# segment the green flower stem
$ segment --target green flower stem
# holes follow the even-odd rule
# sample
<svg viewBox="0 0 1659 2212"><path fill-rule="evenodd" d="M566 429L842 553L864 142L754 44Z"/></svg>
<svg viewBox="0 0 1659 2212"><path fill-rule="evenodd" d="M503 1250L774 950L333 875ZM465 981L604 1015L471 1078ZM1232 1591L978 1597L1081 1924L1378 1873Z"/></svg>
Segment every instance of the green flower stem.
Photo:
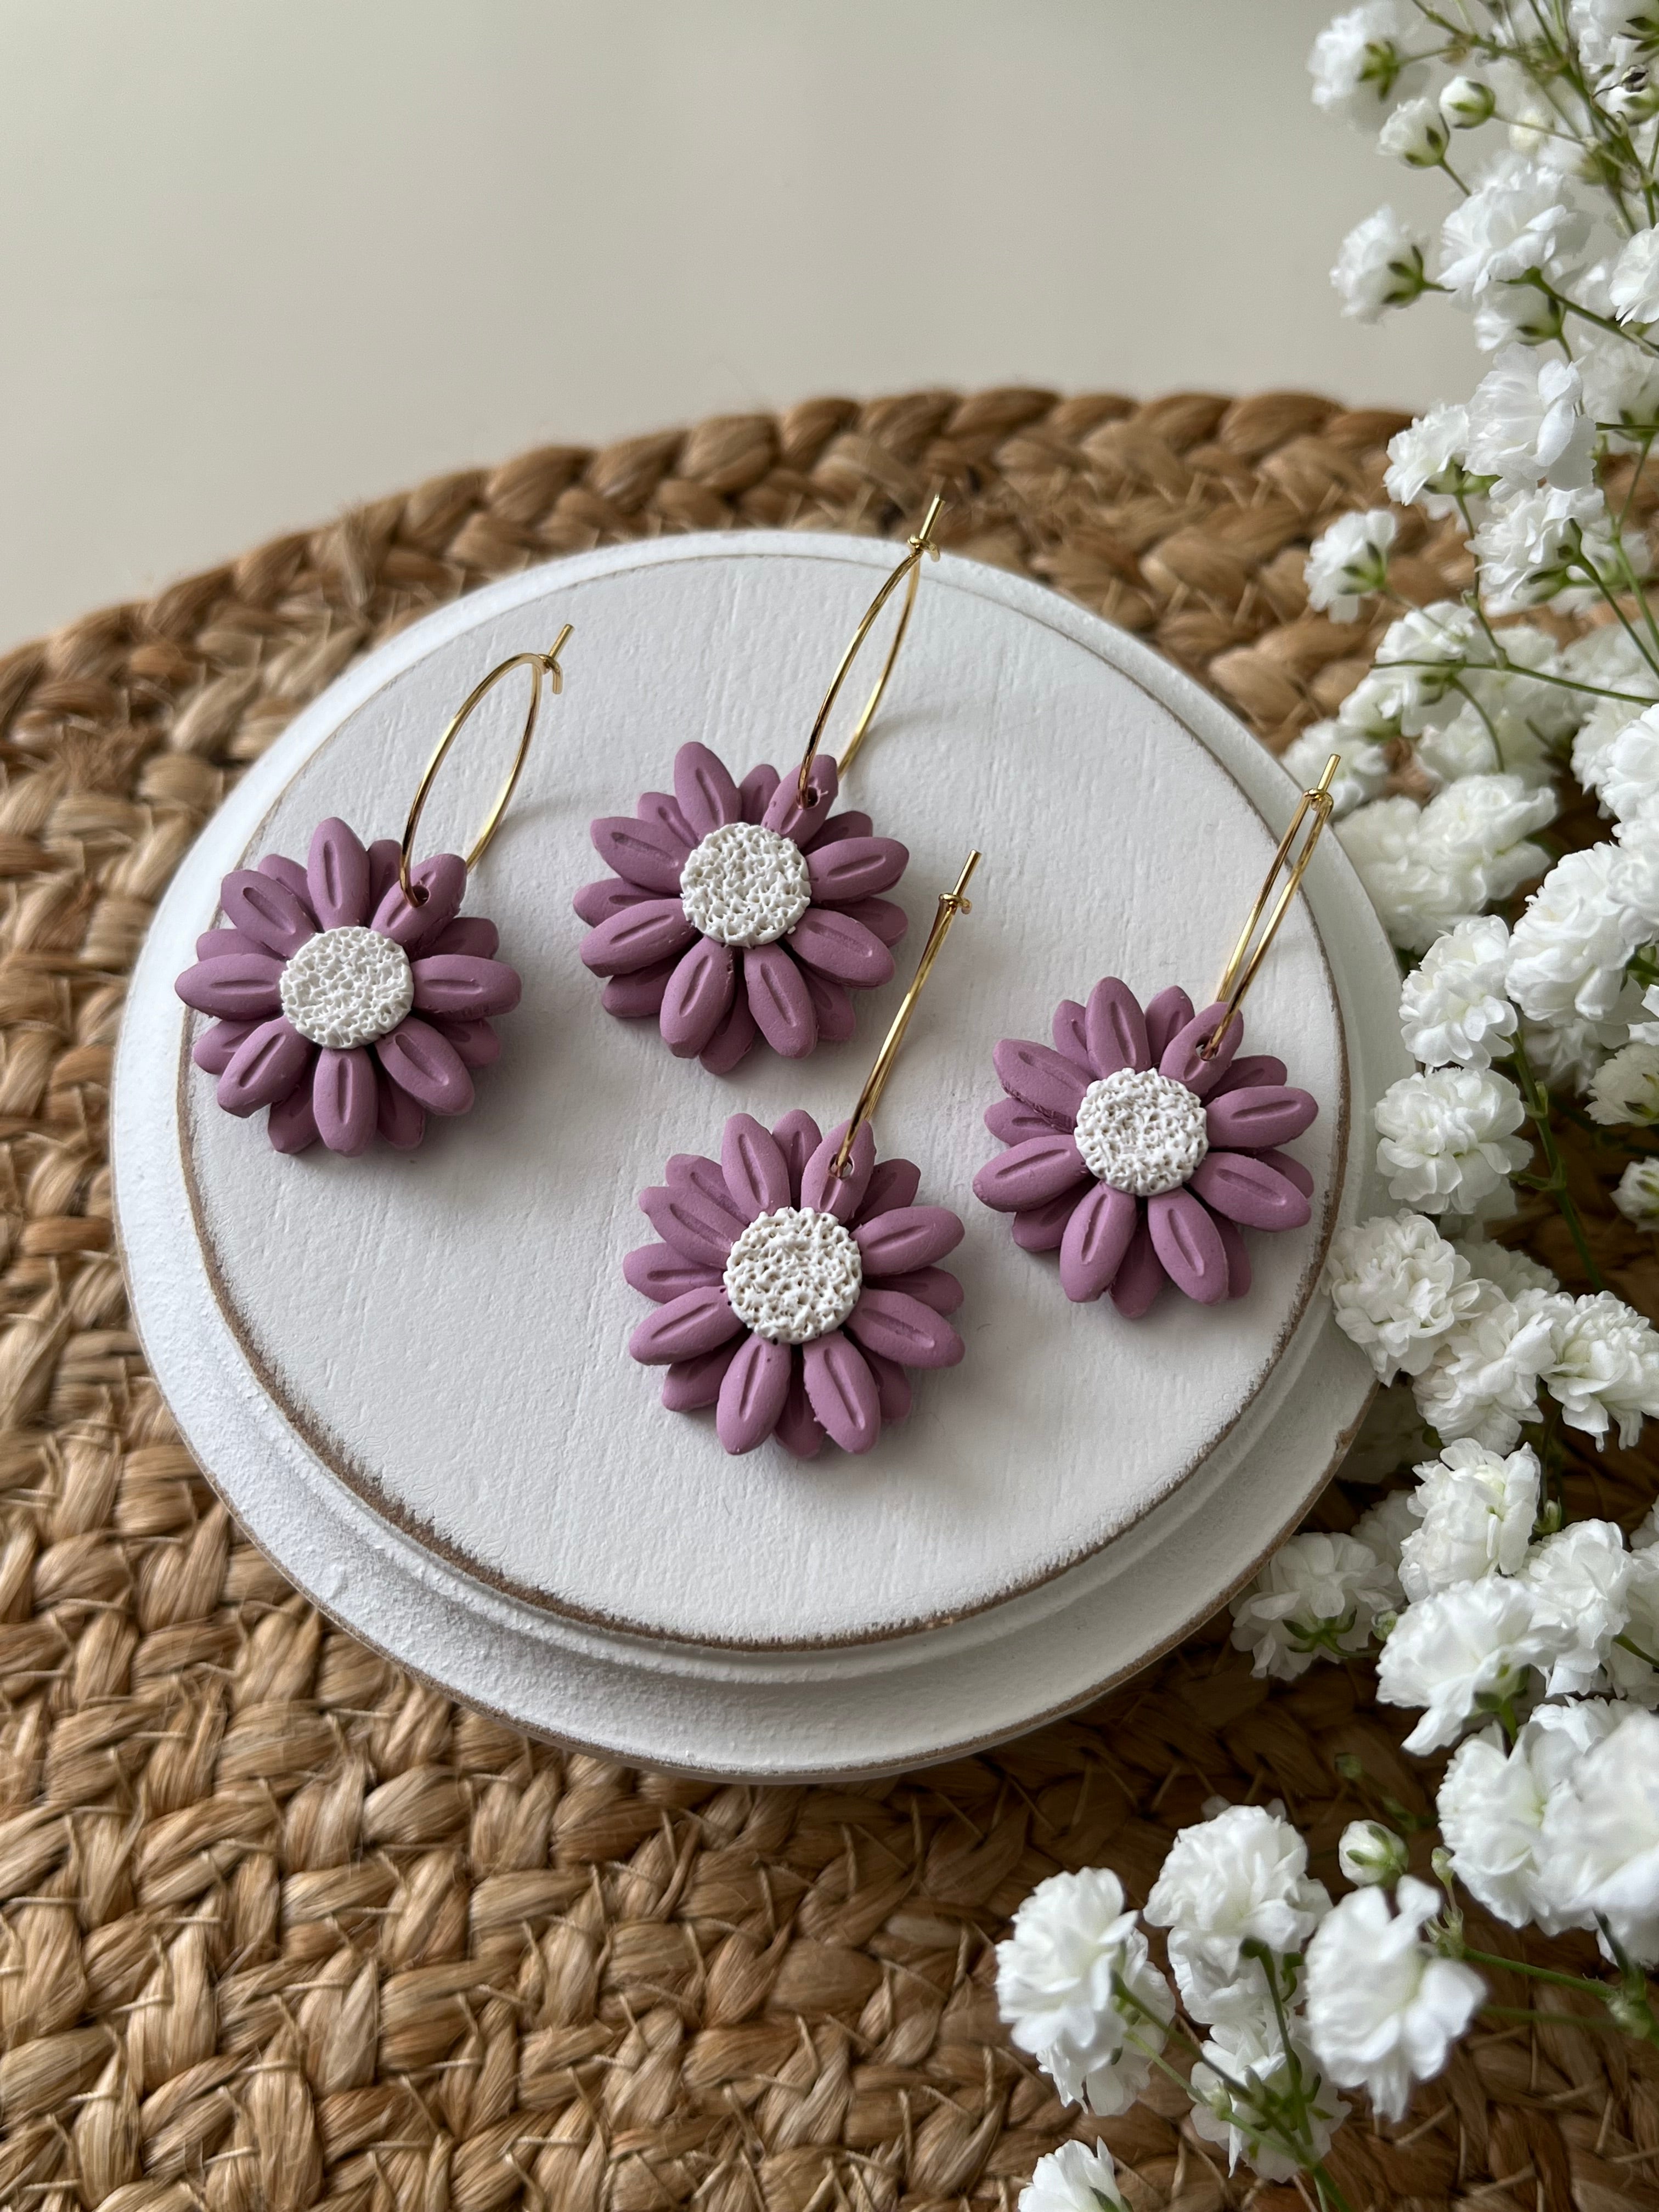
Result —
<svg viewBox="0 0 1659 2212"><path fill-rule="evenodd" d="M1613 1640L1616 1644L1650 1666L1659 1668L1659 1659L1639 1644L1626 1633L1620 1633Z"/></svg>
<svg viewBox="0 0 1659 2212"><path fill-rule="evenodd" d="M1615 2021L1594 2015L1547 2012L1484 2003L1480 2008L1482 2016L1514 2022L1545 2024L1559 2027L1601 2029L1617 2033L1623 2032Z"/></svg>
<svg viewBox="0 0 1659 2212"><path fill-rule="evenodd" d="M1604 1998L1609 1994L1607 1984L1590 1978L1568 1974L1460 1945L1457 1954L1465 1960L1555 1985Z"/></svg>
<svg viewBox="0 0 1659 2212"><path fill-rule="evenodd" d="M1506 655L1492 665L1492 672L1527 681L1547 684L1601 697L1628 702L1638 708L1649 708L1656 703L1651 696L1589 684L1550 672L1536 671L1514 664ZM1429 668L1443 670L1454 664L1436 660L1402 659L1376 663L1382 668ZM1481 664L1463 664L1467 672L1486 672Z"/></svg>
<svg viewBox="0 0 1659 2212"><path fill-rule="evenodd" d="M1553 1130L1549 1097L1532 1071L1522 1037L1517 1034L1512 1043L1513 1059L1528 1115L1534 1123L1548 1172L1545 1179L1533 1179L1541 1191L1553 1197L1571 1236L1591 1290L1601 1293L1607 1286L1589 1246L1583 1223L1568 1187L1565 1165Z"/></svg>
<svg viewBox="0 0 1659 2212"><path fill-rule="evenodd" d="M1595 588L1626 631L1642 659L1659 675L1659 661L1629 619L1619 600L1590 561L1580 550L1578 557L1564 563L1564 574L1571 574L1576 568ZM1652 628L1653 618L1641 593L1638 592L1637 596L1647 623Z"/></svg>

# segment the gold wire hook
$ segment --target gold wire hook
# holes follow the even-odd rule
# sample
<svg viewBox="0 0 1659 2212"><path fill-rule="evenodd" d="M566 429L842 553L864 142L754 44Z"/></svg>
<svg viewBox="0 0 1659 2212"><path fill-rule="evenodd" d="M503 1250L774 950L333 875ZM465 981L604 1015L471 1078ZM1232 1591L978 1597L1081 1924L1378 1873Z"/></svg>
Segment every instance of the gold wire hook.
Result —
<svg viewBox="0 0 1659 2212"><path fill-rule="evenodd" d="M1212 1060L1284 919L1334 807L1330 787L1340 763L1340 755L1330 755L1317 786L1303 793L1244 927L1235 945L1213 996L1223 1004L1223 1013L1200 1057ZM1310 814L1314 817L1285 883L1259 938L1255 935L1278 878L1300 829Z"/></svg>
<svg viewBox="0 0 1659 2212"><path fill-rule="evenodd" d="M517 786L538 717L544 674L556 696L562 692L563 678L558 657L573 632L574 625L566 623L549 652L519 652L497 665L479 682L451 720L423 771L409 812L400 845L398 879L404 896L416 906L424 902L426 892L411 880L411 860L416 831L430 789L455 738L487 693L512 671L523 665L532 671L532 688L528 711L511 769L478 837L464 863L470 873L494 838Z"/></svg>
<svg viewBox="0 0 1659 2212"><path fill-rule="evenodd" d="M872 599L846 650L826 692L811 729L798 775L798 798L802 807L810 805L809 774L838 693L884 606L902 580L906 584L905 596L895 634L874 687L838 760L838 775L843 778L854 763L884 690L902 645L917 594L922 555L938 560L940 550L931 535L943 505L942 495L934 495L918 532L908 539L908 550Z"/></svg>
<svg viewBox="0 0 1659 2212"><path fill-rule="evenodd" d="M939 896L936 915L914 977L866 1079L842 1141L831 1164L831 1173L841 1180L848 1177L854 1140L861 1126L872 1117L896 1058L914 1010L952 921L958 914L971 913L972 906L964 891L982 855L977 849L970 852L954 888Z"/></svg>

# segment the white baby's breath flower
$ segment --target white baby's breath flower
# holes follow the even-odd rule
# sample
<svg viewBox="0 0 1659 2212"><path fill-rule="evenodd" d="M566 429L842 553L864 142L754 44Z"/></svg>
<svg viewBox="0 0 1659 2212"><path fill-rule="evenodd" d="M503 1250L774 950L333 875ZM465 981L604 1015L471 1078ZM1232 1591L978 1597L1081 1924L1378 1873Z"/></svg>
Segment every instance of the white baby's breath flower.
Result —
<svg viewBox="0 0 1659 2212"><path fill-rule="evenodd" d="M1638 230L1625 241L1612 270L1608 289L1613 307L1621 322L1644 325L1659 319L1659 227Z"/></svg>
<svg viewBox="0 0 1659 2212"><path fill-rule="evenodd" d="M1511 1706L1527 1687L1529 1674L1551 1664L1565 1639L1562 1632L1538 1620L1531 1593L1520 1581L1492 1576L1441 1590L1408 1606L1396 1620L1377 1662L1378 1700L1421 1711L1422 1717L1404 1741L1409 1751L1425 1754L1455 1742L1471 1720Z"/></svg>
<svg viewBox="0 0 1659 2212"><path fill-rule="evenodd" d="M1420 1933L1437 1911L1440 1899L1429 1886L1408 1875L1399 1881L1391 1911L1389 1892L1375 1886L1355 1890L1342 1899L1312 1938L1307 1963L1307 2020L1310 2041L1323 2069L1338 2086L1365 2088L1385 2118L1402 2118L1414 2083L1437 2075L1485 1996L1485 1984L1467 1964L1436 1955Z"/></svg>
<svg viewBox="0 0 1659 2212"><path fill-rule="evenodd" d="M1279 1955L1299 1954L1331 1903L1323 1885L1308 1875L1306 1840L1279 1812L1261 1805L1235 1805L1177 1833L1145 1908L1148 1923L1169 1929L1169 1958L1183 2002L1194 2018L1205 2021L1255 2019L1264 2012L1268 1994L1262 1963L1244 1954L1243 1945L1254 1942Z"/></svg>
<svg viewBox="0 0 1659 2212"><path fill-rule="evenodd" d="M1451 866L1424 852L1421 834L1422 809L1410 798L1402 795L1377 799L1356 810L1338 825L1337 834L1393 944L1421 953L1461 919L1478 911L1483 903L1480 883L1473 870Z"/></svg>
<svg viewBox="0 0 1659 2212"><path fill-rule="evenodd" d="M1403 100L1386 118L1378 135L1378 150L1413 167L1437 167L1444 156L1449 142L1449 127L1434 100L1424 96Z"/></svg>
<svg viewBox="0 0 1659 2212"><path fill-rule="evenodd" d="M1465 130L1476 128L1489 119L1495 111L1496 99L1491 86L1481 80L1461 75L1449 81L1440 91L1438 104L1442 116L1450 129Z"/></svg>
<svg viewBox="0 0 1659 2212"><path fill-rule="evenodd" d="M1384 508L1342 515L1331 524L1310 548L1305 565L1310 605L1329 611L1332 621L1346 623L1358 618L1362 597L1382 589L1388 580L1389 552L1397 532L1396 518Z"/></svg>
<svg viewBox="0 0 1659 2212"><path fill-rule="evenodd" d="M1555 1328L1552 1312L1539 1310L1539 1292L1511 1299L1489 1280L1474 1280L1471 1304L1439 1346L1427 1369L1417 1377L1413 1389L1420 1413L1445 1443L1468 1439L1496 1452L1507 1453L1517 1441L1522 1423L1539 1419L1536 1401L1539 1372L1554 1357Z"/></svg>
<svg viewBox="0 0 1659 2212"><path fill-rule="evenodd" d="M1422 1214L1403 1211L1396 1216L1379 1216L1340 1231L1334 1237L1324 1278L1340 1328L1370 1356L1381 1380L1390 1382L1396 1374L1420 1375L1453 1327L1478 1303L1479 1292L1470 1280L1468 1265Z"/></svg>
<svg viewBox="0 0 1659 2212"><path fill-rule="evenodd" d="M1317 35L1309 58L1314 104L1324 111L1362 125L1376 124L1394 99L1416 91L1425 74L1422 65L1409 59L1401 45L1413 21L1393 0L1369 0L1340 14Z"/></svg>
<svg viewBox="0 0 1659 2212"><path fill-rule="evenodd" d="M1375 796L1389 773L1387 757L1382 746L1343 730L1334 720L1315 724L1299 735L1279 757L1279 763L1303 791L1316 786L1332 751L1339 755L1341 763L1330 787L1334 817L1339 819Z"/></svg>
<svg viewBox="0 0 1659 2212"><path fill-rule="evenodd" d="M1532 159L1513 154L1500 156L1464 201L1452 210L1443 222L1440 283L1470 303L1493 284L1524 278L1536 270L1553 279L1577 268L1590 235L1589 218L1561 179Z"/></svg>
<svg viewBox="0 0 1659 2212"><path fill-rule="evenodd" d="M1586 789L1599 793L1608 769L1613 747L1622 732L1644 710L1624 698L1597 700L1575 736L1571 757L1573 775ZM1611 811L1604 803L1601 811L1605 813Z"/></svg>
<svg viewBox="0 0 1659 2212"><path fill-rule="evenodd" d="M1145 1936L1115 1875L1104 1869L1057 1874L1039 1883L1016 1911L1010 1936L997 1947L998 2002L1016 2045L1036 2058L1067 2102L1084 2102L1107 2117L1129 2109L1144 2090L1173 2006L1167 1985L1149 1960ZM1136 2002L1125 2002L1120 1983Z"/></svg>
<svg viewBox="0 0 1659 2212"><path fill-rule="evenodd" d="M1515 1135L1525 1119L1520 1093L1508 1079L1486 1067L1444 1066L1401 1079L1389 1088L1374 1109L1379 1166L1389 1175L1390 1196L1431 1212L1479 1215L1530 1157L1530 1146Z"/></svg>
<svg viewBox="0 0 1659 2212"><path fill-rule="evenodd" d="M1575 1765L1614 1725L1620 1711L1603 1699L1543 1704L1522 1727L1512 1750L1507 1749L1502 1729L1495 1724L1467 1739L1451 1757L1438 1793L1436 1810L1454 1873L1480 1904L1511 1927L1535 1923L1553 1936L1577 1923L1561 1915L1543 1887L1538 1859L1545 1811L1552 1797L1565 1786Z"/></svg>
<svg viewBox="0 0 1659 2212"><path fill-rule="evenodd" d="M1493 1284L1511 1303L1530 1290L1552 1294L1559 1290L1559 1281L1553 1273L1522 1249L1506 1247L1473 1233L1455 1241L1455 1249L1468 1261L1473 1276Z"/></svg>
<svg viewBox="0 0 1659 2212"><path fill-rule="evenodd" d="M1650 943L1659 935L1659 811L1644 810L1615 825L1613 850L1616 856L1607 885L1610 896L1627 908L1640 945Z"/></svg>
<svg viewBox="0 0 1659 2212"><path fill-rule="evenodd" d="M1628 1044L1601 1064L1590 1081L1588 1109L1591 1120L1605 1126L1651 1126L1659 1120L1659 1047L1644 1042Z"/></svg>
<svg viewBox="0 0 1659 2212"><path fill-rule="evenodd" d="M1539 1082L1552 1091L1583 1095L1606 1055L1629 1040L1630 1029L1616 1011L1607 1021L1590 1021L1578 1016L1546 1024L1523 1021L1521 1031L1529 1063Z"/></svg>
<svg viewBox="0 0 1659 2212"><path fill-rule="evenodd" d="M1358 1518L1351 1533L1356 1540L1365 1545L1376 1555L1378 1564L1378 1589L1386 1589L1388 1602L1386 1612L1379 1613L1379 1624L1386 1629L1389 1616L1406 1602L1398 1579L1403 1544L1418 1526L1412 1509L1413 1490L1402 1489L1388 1492Z"/></svg>
<svg viewBox="0 0 1659 2212"><path fill-rule="evenodd" d="M1642 924L1626 900L1623 857L1618 847L1607 843L1569 853L1556 863L1531 896L1511 935L1507 977L1510 995L1529 1018L1549 1025L1575 1018L1600 1022L1610 1016L1624 991L1626 967L1642 940Z"/></svg>
<svg viewBox="0 0 1659 2212"><path fill-rule="evenodd" d="M1595 1925L1604 1917L1614 1939L1641 1966L1659 1964L1659 1717L1643 1710L1629 1711L1575 1764L1546 1806L1539 1854L1540 1887L1565 1924Z"/></svg>
<svg viewBox="0 0 1659 2212"><path fill-rule="evenodd" d="M1330 1656L1365 1648L1376 1615L1393 1607L1392 1582L1368 1547L1351 1537L1310 1530L1288 1539L1251 1584L1231 1601L1233 1646L1251 1652L1255 1674L1290 1680L1304 1672L1320 1653Z"/></svg>
<svg viewBox="0 0 1659 2212"><path fill-rule="evenodd" d="M1534 1547L1522 1575L1532 1595L1535 1621L1559 1633L1562 1649L1553 1657L1546 1687L1552 1697L1579 1694L1601 1686L1602 1665L1614 1638L1623 1632L1628 1615L1630 1561L1620 1528L1607 1521L1589 1520L1575 1522Z"/></svg>
<svg viewBox="0 0 1659 2212"><path fill-rule="evenodd" d="M1630 1552L1625 1593L1626 1616L1624 1630L1606 1650L1603 1664L1609 1682L1618 1694L1651 1710L1659 1705L1659 1551L1650 1546Z"/></svg>
<svg viewBox="0 0 1659 2212"><path fill-rule="evenodd" d="M1291 2063L1276 2021L1266 2015L1218 2026L1192 2071L1193 2126L1199 2136L1227 2150L1230 2172L1243 2160L1265 2179L1289 2183L1303 2171L1303 2157L1287 2149L1282 2134L1265 2124L1263 2102L1286 2096L1292 2084ZM1329 2087L1297 2021L1291 2024L1291 2044L1297 2064L1296 2084L1305 2101L1308 2146L1316 2160L1322 2160L1347 2108ZM1247 2094L1238 2098L1228 2084L1236 2082Z"/></svg>
<svg viewBox="0 0 1659 2212"><path fill-rule="evenodd" d="M1352 1821L1344 1830L1339 1844L1339 1865L1345 1877L1358 1887L1394 1883L1406 1870L1408 1855L1404 1839L1381 1822L1369 1819Z"/></svg>
<svg viewBox="0 0 1659 2212"><path fill-rule="evenodd" d="M1624 823L1654 811L1659 805L1659 708L1648 708L1615 731L1596 760L1597 787L1604 809Z"/></svg>
<svg viewBox="0 0 1659 2212"><path fill-rule="evenodd" d="M1641 1315L1608 1291L1554 1301L1552 1361L1542 1371L1543 1384L1561 1407L1565 1425L1604 1441L1610 1429L1616 1427L1620 1448L1631 1449L1638 1440L1644 1419L1659 1416L1659 1335Z"/></svg>
<svg viewBox="0 0 1659 2212"><path fill-rule="evenodd" d="M1375 668L1367 680L1373 687L1392 686L1384 711L1409 736L1423 729L1431 709L1457 688L1468 669L1491 661L1491 647L1473 610L1461 602L1437 601L1425 607L1410 609L1390 623L1377 648ZM1376 710L1367 709L1366 721L1378 718ZM1345 702L1341 714L1348 720L1348 702Z"/></svg>
<svg viewBox="0 0 1659 2212"><path fill-rule="evenodd" d="M1501 480L1504 484L1528 490L1542 482L1569 489L1586 488L1590 481L1595 428L1583 413L1582 380L1575 365L1516 346L1504 350L1478 386L1468 404L1468 462L1474 472Z"/></svg>
<svg viewBox="0 0 1659 2212"><path fill-rule="evenodd" d="M1440 402L1391 439L1389 445L1389 465L1384 476L1384 486L1391 500L1404 507L1421 502L1431 515L1443 516L1456 511L1455 494L1469 489L1469 473L1465 465L1468 430L1468 408L1461 404Z"/></svg>
<svg viewBox="0 0 1659 2212"><path fill-rule="evenodd" d="M1434 796L1423 811L1419 833L1419 852L1448 872L1468 871L1478 883L1480 906L1505 900L1545 866L1547 855L1530 840L1532 832L1553 820L1558 802L1550 791L1528 790L1520 777L1506 775L1467 776Z"/></svg>
<svg viewBox="0 0 1659 2212"><path fill-rule="evenodd" d="M1528 789L1542 789L1553 781L1554 765L1548 742L1530 716L1505 702L1484 708L1470 700L1451 719L1428 728L1415 744L1416 763L1436 789L1474 775L1516 774Z"/></svg>
<svg viewBox="0 0 1659 2212"><path fill-rule="evenodd" d="M1510 932L1500 916L1480 916L1464 920L1431 945L1419 966L1405 978L1401 998L1401 1036L1409 1051L1427 1067L1438 1067L1451 1063L1478 1068L1489 1067L1494 1053L1508 1051L1518 1019L1505 991Z"/></svg>
<svg viewBox="0 0 1659 2212"><path fill-rule="evenodd" d="M1123 2202L1115 2178L1115 2164L1109 2148L1100 2141L1091 2146L1072 2139L1037 2160L1030 2182L1018 2197L1018 2212L1121 2212Z"/></svg>
<svg viewBox="0 0 1659 2212"><path fill-rule="evenodd" d="M1482 589L1490 611L1500 613L1541 604L1568 592L1595 588L1587 569L1605 579L1616 576L1616 557L1605 500L1599 489L1551 487L1532 491L1517 491L1494 501L1470 542L1480 567ZM1637 550L1628 536L1623 542L1629 552Z"/></svg>
<svg viewBox="0 0 1659 2212"><path fill-rule="evenodd" d="M1576 344L1586 415L1601 427L1611 445L1628 448L1650 440L1659 410L1659 360L1644 347L1632 343L1628 337L1592 331L1588 342Z"/></svg>
<svg viewBox="0 0 1659 2212"><path fill-rule="evenodd" d="M1408 304L1421 295L1428 284L1424 259L1426 239L1397 216L1392 208L1386 205L1363 220L1346 235L1329 278L1339 295L1344 315L1367 324L1375 324L1387 309Z"/></svg>
<svg viewBox="0 0 1659 2212"><path fill-rule="evenodd" d="M1632 1159L1626 1167L1612 1194L1615 1206L1636 1228L1659 1234L1659 1158Z"/></svg>
<svg viewBox="0 0 1659 2212"><path fill-rule="evenodd" d="M1407 1497L1420 1524L1403 1545L1399 1575L1406 1598L1414 1601L1439 1590L1492 1573L1515 1574L1526 1560L1540 1495L1540 1468L1534 1454L1525 1446L1504 1457L1466 1438L1446 1444L1439 1459L1419 1466L1419 1486Z"/></svg>

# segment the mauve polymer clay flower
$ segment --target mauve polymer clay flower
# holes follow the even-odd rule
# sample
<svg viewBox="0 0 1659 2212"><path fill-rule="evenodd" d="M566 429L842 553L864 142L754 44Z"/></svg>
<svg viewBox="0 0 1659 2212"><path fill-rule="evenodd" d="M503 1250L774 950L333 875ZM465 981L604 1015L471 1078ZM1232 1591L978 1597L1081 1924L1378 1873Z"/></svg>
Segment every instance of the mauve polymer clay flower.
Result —
<svg viewBox="0 0 1659 2212"><path fill-rule="evenodd" d="M963 1300L957 1278L936 1264L963 1239L964 1224L949 1208L915 1205L921 1170L901 1158L877 1164L870 1126L859 1129L846 1180L830 1172L847 1125L822 1136L812 1117L797 1109L769 1131L746 1113L726 1121L720 1161L680 1154L668 1161L665 1184L642 1191L638 1202L663 1241L629 1253L623 1265L627 1281L658 1305L634 1332L628 1349L637 1362L668 1366L661 1401L672 1412L715 1407L715 1430L728 1453L745 1453L772 1436L799 1458L815 1458L827 1437L849 1453L869 1451L884 1423L903 1419L911 1406L908 1369L951 1366L963 1357L963 1342L947 1318Z"/></svg>
<svg viewBox="0 0 1659 2212"><path fill-rule="evenodd" d="M1122 981L1101 981L1085 1006L1063 1000L1053 1018L1054 1046L1005 1039L993 1055L1006 1097L985 1112L986 1125L1008 1148L974 1179L981 1202L1012 1214L1014 1241L1033 1253L1059 1249L1061 1286L1074 1303L1107 1294L1127 1318L1146 1314L1167 1279L1200 1304L1244 1296L1251 1279L1243 1230L1288 1231L1309 1221L1314 1181L1305 1166L1278 1148L1306 1131L1319 1110L1310 1094L1285 1085L1285 1066L1272 1056L1238 1057L1243 1018L1235 1014L1212 1060L1201 1054L1224 1010L1218 1003L1197 1014L1178 986L1159 993L1144 1010Z"/></svg>
<svg viewBox="0 0 1659 2212"><path fill-rule="evenodd" d="M307 866L276 854L223 878L220 903L229 924L198 939L198 963L179 976L174 989L186 1005L216 1018L192 1048L195 1064L218 1078L217 1103L242 1118L269 1107L268 1136L278 1152L300 1152L319 1140L337 1153L359 1155L379 1136L401 1151L420 1145L428 1114L459 1115L474 1103L471 1069L492 1064L501 1048L490 1018L517 1006L522 988L516 971L495 957L499 933L489 920L458 915L468 878L465 862L454 854L436 854L413 869L411 881L426 896L412 904L398 886L399 843L383 839L366 848L346 823L331 818L315 830Z"/></svg>
<svg viewBox="0 0 1659 2212"><path fill-rule="evenodd" d="M836 761L819 756L809 774L810 805L799 805L797 773L757 766L738 784L711 750L696 742L682 746L674 761L674 793L644 793L634 817L602 818L591 824L592 842L615 874L582 887L573 903L590 928L580 951L585 964L608 980L602 1004L618 1018L656 1017L670 1050L720 1074L734 1069L760 1036L783 1057L804 1058L819 1041L846 1042L856 1027L851 991L883 987L893 975L891 949L908 927L902 909L878 895L897 884L909 857L902 843L874 836L866 814L830 811L838 786Z"/></svg>

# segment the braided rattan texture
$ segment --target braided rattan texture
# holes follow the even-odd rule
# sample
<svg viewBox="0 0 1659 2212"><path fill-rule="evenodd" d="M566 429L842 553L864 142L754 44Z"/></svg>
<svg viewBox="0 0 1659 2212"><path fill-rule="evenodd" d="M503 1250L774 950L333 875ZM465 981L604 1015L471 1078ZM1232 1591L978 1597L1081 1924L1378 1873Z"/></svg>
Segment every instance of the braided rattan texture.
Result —
<svg viewBox="0 0 1659 2212"><path fill-rule="evenodd" d="M1280 744L1358 678L1367 639L1305 611L1300 550L1334 511L1375 500L1392 417L1292 394L1129 401L1001 391L815 404L587 452L556 449L431 483L15 653L0 665L0 1176L5 1235L0 1425L0 2206L36 2212L294 2212L321 2203L357 2212L641 2212L680 2204L728 2212L1009 2206L1036 2157L1076 2126L997 2026L990 1948L1021 1895L1053 1868L1109 1860L1143 1895L1170 1834L1213 1793L1280 1797L1312 1832L1328 1876L1340 1824L1379 1793L1422 1810L1425 1781L1364 1669L1321 1666L1294 1686L1256 1684L1214 1626L1098 1710L988 1757L856 1790L701 1787L557 1753L450 1705L327 1625L242 1538L180 1447L131 1334L109 1224L105 1090L127 969L172 867L237 772L354 656L441 601L520 564L646 532L762 524L902 533L941 485L948 545L1038 576L1149 637ZM1352 2203L1505 2208L1659 2206L1659 2068L1613 2035L1520 2024L1474 2039L1398 2130L1346 2129L1332 2161ZM1133 2205L1200 2212L1248 2196L1180 2126L1178 2097L1104 2124ZM1655 1311L1651 1249L1609 1212L1600 1158L1579 1150L1572 1166L1614 1285ZM1650 1456L1577 1460L1575 1505L1636 1519L1655 1487ZM1399 578L1423 597L1462 580L1455 553L1404 518ZM1342 1526L1355 1507L1338 1487L1320 1510ZM1369 1784L1338 1780L1341 1753L1363 1759Z"/></svg>

